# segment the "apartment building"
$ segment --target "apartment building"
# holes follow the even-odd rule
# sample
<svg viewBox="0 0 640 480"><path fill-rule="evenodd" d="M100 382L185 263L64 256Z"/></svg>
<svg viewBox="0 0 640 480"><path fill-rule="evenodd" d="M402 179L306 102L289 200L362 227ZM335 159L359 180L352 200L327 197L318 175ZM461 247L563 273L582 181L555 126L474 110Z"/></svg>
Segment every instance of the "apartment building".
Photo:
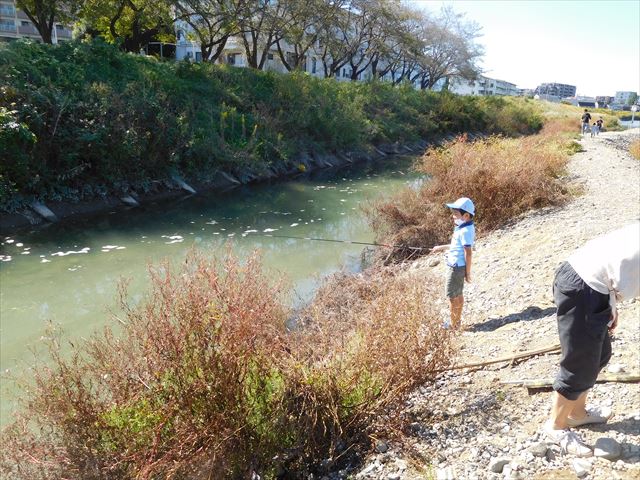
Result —
<svg viewBox="0 0 640 480"><path fill-rule="evenodd" d="M614 97L612 96L597 96L596 95L595 100L598 104L599 108L605 108L606 106L614 103Z"/></svg>
<svg viewBox="0 0 640 480"><path fill-rule="evenodd" d="M479 75L476 80L467 81L462 79L450 82L448 89L452 92L461 95L498 96L515 96L519 95L519 90L515 84L501 80Z"/></svg>
<svg viewBox="0 0 640 480"><path fill-rule="evenodd" d="M614 104L621 105L628 105L633 98L637 99L637 93L629 91L617 91L614 98Z"/></svg>
<svg viewBox="0 0 640 480"><path fill-rule="evenodd" d="M546 95L563 98L571 97L575 97L577 88L572 85L557 83L544 83L535 88L535 94L541 95Z"/></svg>
<svg viewBox="0 0 640 480"><path fill-rule="evenodd" d="M41 43L42 38L33 24L29 19L25 13L16 7L15 0L0 0L0 42L7 42L16 40L22 38L28 38ZM72 36L72 31L67 27L59 23L55 23L52 33L52 42L55 44L66 41L71 40Z"/></svg>

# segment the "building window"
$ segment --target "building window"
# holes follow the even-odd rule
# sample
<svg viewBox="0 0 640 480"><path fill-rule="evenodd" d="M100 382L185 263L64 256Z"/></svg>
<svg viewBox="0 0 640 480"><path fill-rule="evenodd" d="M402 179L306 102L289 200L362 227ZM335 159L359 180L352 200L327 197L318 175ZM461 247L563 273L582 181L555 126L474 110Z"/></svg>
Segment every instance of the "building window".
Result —
<svg viewBox="0 0 640 480"><path fill-rule="evenodd" d="M56 26L56 30L59 31L63 31L65 29L63 25L57 24Z"/></svg>
<svg viewBox="0 0 640 480"><path fill-rule="evenodd" d="M28 21L23 20L22 22L21 20L21 26L26 27L30 26L30 22Z"/></svg>
<svg viewBox="0 0 640 480"><path fill-rule="evenodd" d="M267 57L269 59L267 60L272 60L274 59L274 55L271 53L269 53Z"/></svg>
<svg viewBox="0 0 640 480"><path fill-rule="evenodd" d="M314 56L312 59L312 73L315 74L317 70L317 60Z"/></svg>
<svg viewBox="0 0 640 480"><path fill-rule="evenodd" d="M16 26L13 20L0 19L0 31L11 32L16 32Z"/></svg>
<svg viewBox="0 0 640 480"><path fill-rule="evenodd" d="M195 53L195 58L196 62L202 62L202 53L198 51L196 52Z"/></svg>
<svg viewBox="0 0 640 480"><path fill-rule="evenodd" d="M236 55L238 54L232 53L231 53L227 55L227 63L230 65L235 65L236 63Z"/></svg>
<svg viewBox="0 0 640 480"><path fill-rule="evenodd" d="M15 8L11 5L0 5L0 15L7 16L15 16Z"/></svg>

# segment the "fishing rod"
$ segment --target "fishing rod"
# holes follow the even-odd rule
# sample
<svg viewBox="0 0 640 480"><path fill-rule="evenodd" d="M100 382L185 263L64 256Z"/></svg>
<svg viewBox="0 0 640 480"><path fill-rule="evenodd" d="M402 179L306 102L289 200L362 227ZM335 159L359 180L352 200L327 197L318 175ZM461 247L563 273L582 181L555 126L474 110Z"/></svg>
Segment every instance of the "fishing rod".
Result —
<svg viewBox="0 0 640 480"><path fill-rule="evenodd" d="M313 237L303 237L283 235L277 235L268 233L252 232L257 235L262 236L275 238L290 239L303 240L316 241L362 245L382 247L414 250L419 251L431 249L427 247L416 247L397 245L376 243L372 242L365 242L348 240L332 239Z"/></svg>

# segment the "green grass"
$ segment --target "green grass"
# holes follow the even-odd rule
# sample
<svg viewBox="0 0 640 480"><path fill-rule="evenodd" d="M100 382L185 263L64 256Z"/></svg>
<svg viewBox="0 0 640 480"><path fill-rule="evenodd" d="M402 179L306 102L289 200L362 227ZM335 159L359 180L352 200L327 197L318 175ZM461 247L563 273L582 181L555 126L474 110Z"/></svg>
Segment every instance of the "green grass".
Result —
<svg viewBox="0 0 640 480"><path fill-rule="evenodd" d="M112 46L96 41L67 43L57 46L18 42L0 46L0 209L10 211L28 200L76 200L113 193L144 192L152 188L152 180L163 180L175 173L205 181L220 170L235 174L259 173L271 168L280 172L296 167L296 155L307 151L336 152L369 147L376 144L434 138L442 134L476 131L517 135L541 129L542 121L533 101L511 99L467 97L416 90L407 86L395 88L386 83L339 82L333 79L317 79L303 73L281 74L215 65L159 61L152 58L122 53Z"/></svg>

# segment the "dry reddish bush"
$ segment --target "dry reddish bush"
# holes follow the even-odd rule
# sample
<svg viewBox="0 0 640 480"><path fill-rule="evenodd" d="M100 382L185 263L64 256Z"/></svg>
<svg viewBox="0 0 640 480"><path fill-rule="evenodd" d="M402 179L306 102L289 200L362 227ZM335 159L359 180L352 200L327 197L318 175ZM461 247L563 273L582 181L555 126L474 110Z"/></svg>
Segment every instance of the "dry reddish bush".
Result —
<svg viewBox="0 0 640 480"><path fill-rule="evenodd" d="M370 433L377 419L386 409L401 405L402 400L416 387L434 378L437 372L449 365L453 354L449 331L442 329L439 313L430 300L437 296L433 289L438 283L410 277L396 266L368 270L360 275L337 274L328 280L309 307L301 315L307 325L296 333L295 356L304 358L305 369L298 370L299 387L295 390L301 395L301 401L323 408L330 406L332 423L321 425L320 436L330 432L334 439L349 440ZM312 387L318 378L325 382L320 388Z"/></svg>
<svg viewBox="0 0 640 480"><path fill-rule="evenodd" d="M71 355L61 355L59 335L51 336L52 363L35 370L35 386L26 398L22 416L3 433L0 472L8 479L155 479L246 478L255 470L268 476L277 468L300 472L362 438L386 407L400 402L413 387L429 379L450 360L448 332L438 327L437 315L428 302L429 286L398 275L396 270L381 271L365 279L345 277L324 287L318 300L303 313L305 326L288 333L284 326L291 313L282 301L283 288L262 271L259 260L254 257L242 264L230 256L221 262L210 262L193 252L178 269L165 262L151 269L151 288L145 299L133 307L126 300L126 288L122 288L122 315L117 333L110 328L71 349Z"/></svg>
<svg viewBox="0 0 640 480"><path fill-rule="evenodd" d="M284 429L281 399L272 377L278 368L277 355L285 350L285 321L289 312L278 299L282 297L280 288L262 273L258 258L251 258L243 265L229 256L220 266L191 253L178 271L165 263L151 269L151 289L146 299L134 308L123 301L125 315L120 332L116 334L108 328L71 352L71 358L62 358L56 341L50 345L54 363L35 372L36 385L24 408L25 417L4 434L9 446L3 453L2 471L11 478L143 479L156 478L196 478L205 470L215 478L240 473L238 466L250 467L268 461L275 447L281 448ZM35 433L42 429L50 433L45 436ZM43 462L49 462L48 469L42 469Z"/></svg>
<svg viewBox="0 0 640 480"><path fill-rule="evenodd" d="M475 220L479 234L496 228L513 218L531 209L560 204L568 198L566 187L559 181L572 147L566 132L573 125L564 118L548 121L540 134L514 139L496 136L473 142L462 136L442 146L429 149L416 165L417 170L428 176L429 180L417 191L406 189L390 199L371 204L366 211L380 243L427 248L448 242L453 225L445 204L463 196L469 197L474 201L477 211ZM411 250L395 249L380 254L387 262L405 260Z"/></svg>
<svg viewBox="0 0 640 480"><path fill-rule="evenodd" d="M640 160L640 140L635 140L637 141L632 142L629 147L629 151L633 157L639 160Z"/></svg>

